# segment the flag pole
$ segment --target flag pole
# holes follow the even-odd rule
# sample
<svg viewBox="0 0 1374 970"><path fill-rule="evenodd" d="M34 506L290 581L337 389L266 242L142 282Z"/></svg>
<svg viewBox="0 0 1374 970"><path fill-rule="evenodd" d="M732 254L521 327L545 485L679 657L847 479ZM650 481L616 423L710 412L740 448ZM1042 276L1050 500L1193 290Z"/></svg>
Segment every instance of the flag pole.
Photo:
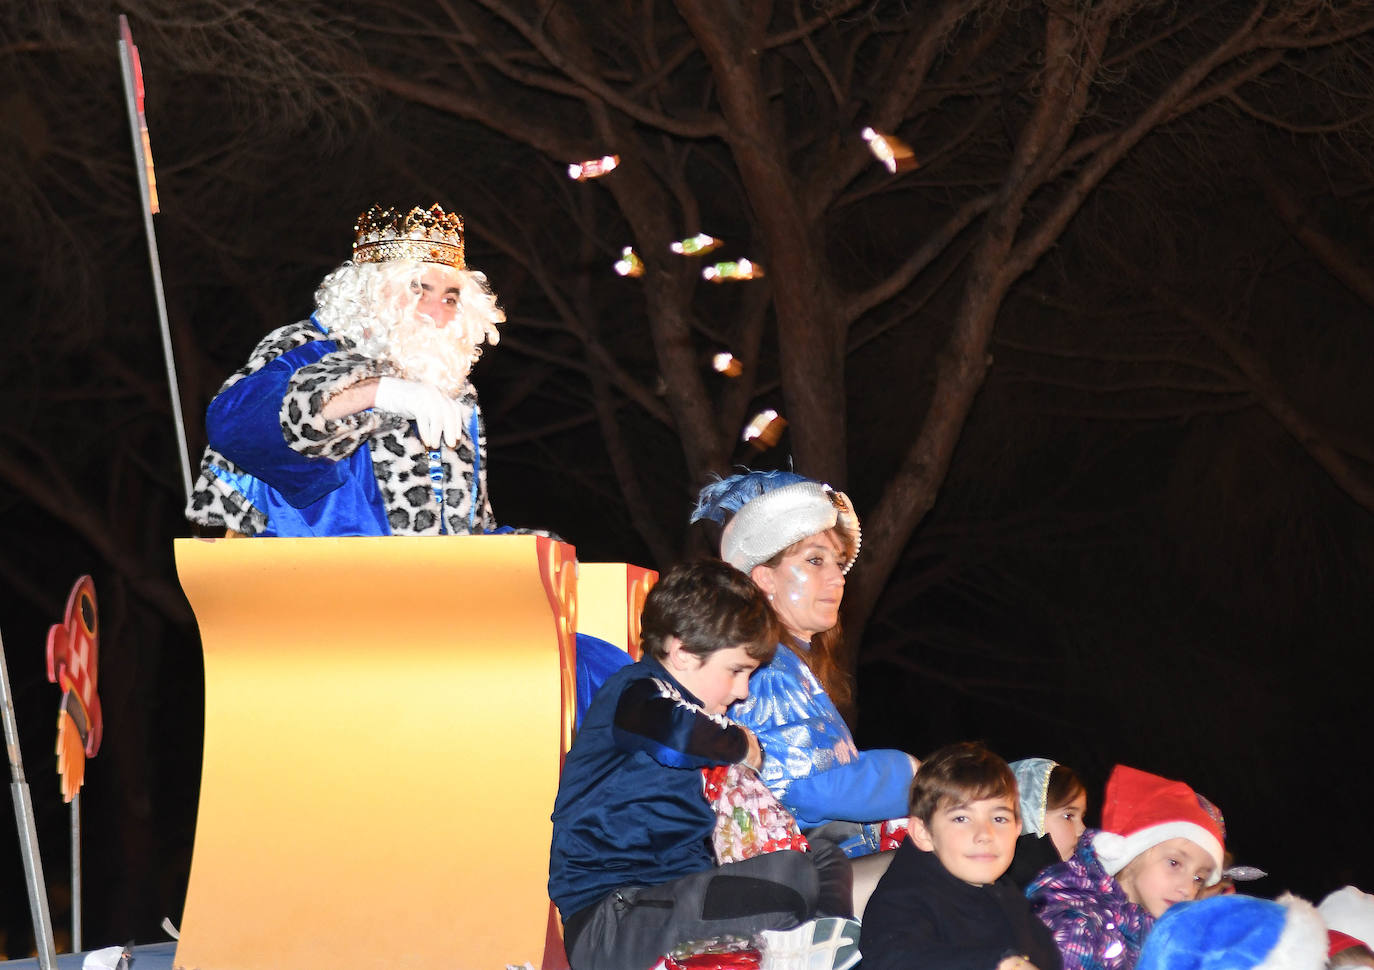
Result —
<svg viewBox="0 0 1374 970"><path fill-rule="evenodd" d="M79 953L83 951L82 938L82 885L80 791L73 795L70 807L71 838L70 842L71 862L71 910L72 932L72 953Z"/></svg>
<svg viewBox="0 0 1374 970"><path fill-rule="evenodd" d="M3 725L11 776L11 790L19 832L21 854L25 873L39 967L43 970L57 970L54 939L30 792L24 773L16 720L2 637L0 635L0 704L3 708Z"/></svg>
<svg viewBox="0 0 1374 970"><path fill-rule="evenodd" d="M177 436L177 448L182 470L186 499L189 504L193 481L186 443L186 435L167 312L158 251L152 216L158 209L149 138L143 111L143 90L141 68L126 16L121 14L119 18L119 51L143 215L153 280L153 287L159 319L173 415Z"/></svg>

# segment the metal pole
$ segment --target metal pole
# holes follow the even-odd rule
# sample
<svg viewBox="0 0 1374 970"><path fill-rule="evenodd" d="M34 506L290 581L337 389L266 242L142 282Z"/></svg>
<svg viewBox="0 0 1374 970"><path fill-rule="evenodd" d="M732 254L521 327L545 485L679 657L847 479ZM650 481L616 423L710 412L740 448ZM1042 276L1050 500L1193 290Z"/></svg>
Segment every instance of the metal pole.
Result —
<svg viewBox="0 0 1374 970"><path fill-rule="evenodd" d="M80 795L79 790L74 795L70 804L71 832L71 907L72 929L72 953L82 952L82 872Z"/></svg>
<svg viewBox="0 0 1374 970"><path fill-rule="evenodd" d="M143 215L153 280L153 286L159 320L173 416L177 435L177 449L182 468L186 498L189 505L193 481L186 443L186 436L160 266L160 262L152 216L148 178L148 161L145 152L144 129L140 122L134 67L134 52L131 34L126 16L119 15L120 34L119 51Z"/></svg>
<svg viewBox="0 0 1374 970"><path fill-rule="evenodd" d="M56 970L56 955L47 894L42 869L30 792L25 777L2 636L0 636L0 698L2 702L4 731L12 781L10 785L19 833L21 854L26 877L34 933L40 970Z"/></svg>

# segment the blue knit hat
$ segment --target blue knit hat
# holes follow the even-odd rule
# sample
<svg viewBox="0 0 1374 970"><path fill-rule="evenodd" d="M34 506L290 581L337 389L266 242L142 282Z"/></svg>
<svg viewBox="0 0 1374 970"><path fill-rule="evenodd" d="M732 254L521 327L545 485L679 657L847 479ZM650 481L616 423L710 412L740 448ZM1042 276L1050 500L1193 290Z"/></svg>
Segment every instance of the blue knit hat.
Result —
<svg viewBox="0 0 1374 970"><path fill-rule="evenodd" d="M1311 903L1287 894L1276 902L1240 895L1219 895L1200 901L1176 903L1163 914L1147 937L1135 970L1321 970L1326 966L1327 936L1325 924Z"/></svg>

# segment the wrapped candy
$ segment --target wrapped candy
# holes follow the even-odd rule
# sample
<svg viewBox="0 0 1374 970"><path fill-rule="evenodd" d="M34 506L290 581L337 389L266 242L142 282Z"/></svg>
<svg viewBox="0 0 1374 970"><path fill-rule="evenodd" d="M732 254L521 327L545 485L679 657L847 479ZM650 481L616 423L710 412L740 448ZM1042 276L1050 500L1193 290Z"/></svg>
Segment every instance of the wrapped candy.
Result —
<svg viewBox="0 0 1374 970"><path fill-rule="evenodd" d="M712 362L713 369L727 377L738 377L742 372L742 363L729 352L720 352L714 355Z"/></svg>
<svg viewBox="0 0 1374 970"><path fill-rule="evenodd" d="M724 244L722 240L704 233L699 233L693 236L683 240L670 243L669 249L676 254L692 256L703 255L710 252Z"/></svg>
<svg viewBox="0 0 1374 970"><path fill-rule="evenodd" d="M742 441L754 444L760 450L771 447L777 443L787 423L774 409L766 409L755 416L745 428L742 434Z"/></svg>
<svg viewBox="0 0 1374 970"><path fill-rule="evenodd" d="M909 823L908 817L883 821L880 826L880 851L888 851L898 849L907 836Z"/></svg>
<svg viewBox="0 0 1374 970"><path fill-rule="evenodd" d="M911 148L897 137L879 133L870 127L865 127L860 133L873 153L893 174L917 167L918 163Z"/></svg>
<svg viewBox="0 0 1374 970"><path fill-rule="evenodd" d="M622 251L622 258L613 265L615 270L620 276L635 277L643 276L644 266L642 261L630 246L625 246Z"/></svg>
<svg viewBox="0 0 1374 970"><path fill-rule="evenodd" d="M810 846L793 817L778 801L752 768L737 764L702 769L705 794L717 816L713 839L717 860L721 865L784 849L806 851Z"/></svg>
<svg viewBox="0 0 1374 970"><path fill-rule="evenodd" d="M763 268L757 264L747 259L741 259L737 261L723 262L705 267L702 272L703 278L712 282L719 283L729 280L749 280L761 278L765 275Z"/></svg>
<svg viewBox="0 0 1374 970"><path fill-rule="evenodd" d="M569 178L580 181L599 177L608 173L617 167L620 160L618 155L610 155L599 158L570 164L568 168Z"/></svg>
<svg viewBox="0 0 1374 970"><path fill-rule="evenodd" d="M681 943L658 961L650 970L758 970L761 964L762 955L757 945L750 940L734 935L723 935L715 937Z"/></svg>

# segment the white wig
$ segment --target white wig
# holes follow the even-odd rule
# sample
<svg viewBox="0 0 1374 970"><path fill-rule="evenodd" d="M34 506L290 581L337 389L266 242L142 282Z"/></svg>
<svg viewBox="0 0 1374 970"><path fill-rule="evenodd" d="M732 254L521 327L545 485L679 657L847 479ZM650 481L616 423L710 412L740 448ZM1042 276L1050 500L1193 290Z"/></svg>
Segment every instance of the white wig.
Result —
<svg viewBox="0 0 1374 970"><path fill-rule="evenodd" d="M414 313L420 297L411 285L426 271L441 265L412 260L389 260L383 262L362 264L346 261L323 279L315 295L316 319L332 336L344 338L369 355L391 357L391 330L400 322ZM457 331L471 346L471 363L479 356L481 343L495 345L500 341L497 325L506 319L483 273L473 270L460 270L444 266L444 270L451 275L459 289L460 326Z"/></svg>

